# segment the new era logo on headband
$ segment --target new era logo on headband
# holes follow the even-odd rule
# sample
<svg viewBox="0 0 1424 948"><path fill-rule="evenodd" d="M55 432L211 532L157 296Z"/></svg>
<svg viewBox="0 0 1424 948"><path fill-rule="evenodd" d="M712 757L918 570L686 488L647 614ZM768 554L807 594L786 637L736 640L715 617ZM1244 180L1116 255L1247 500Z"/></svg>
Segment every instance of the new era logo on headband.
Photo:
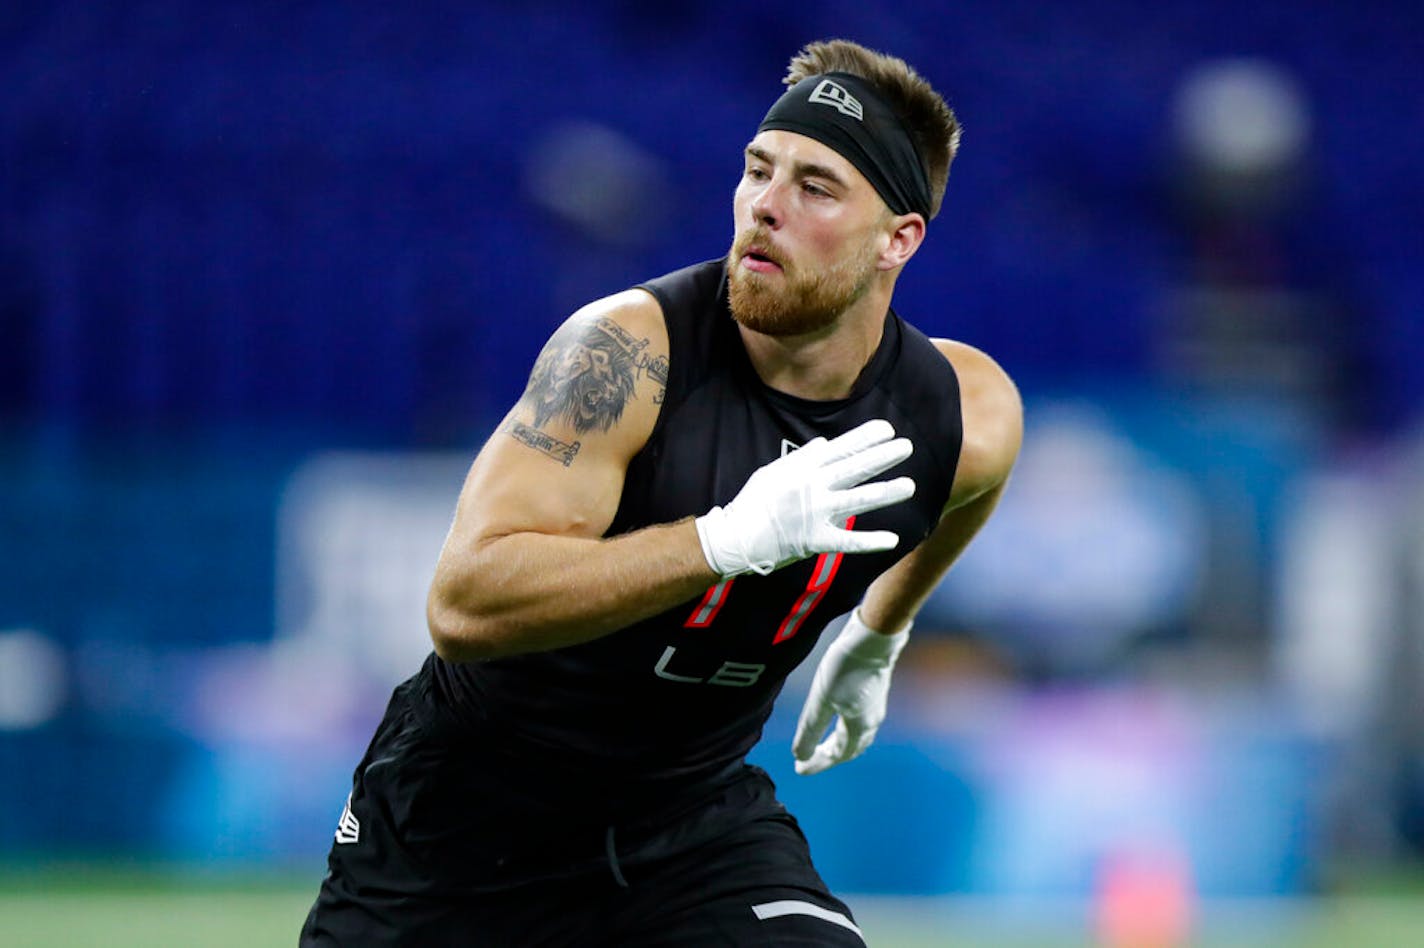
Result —
<svg viewBox="0 0 1424 948"><path fill-rule="evenodd" d="M823 79L812 91L807 101L832 106L842 113L858 120L863 120L863 107L860 101L844 87L830 79Z"/></svg>

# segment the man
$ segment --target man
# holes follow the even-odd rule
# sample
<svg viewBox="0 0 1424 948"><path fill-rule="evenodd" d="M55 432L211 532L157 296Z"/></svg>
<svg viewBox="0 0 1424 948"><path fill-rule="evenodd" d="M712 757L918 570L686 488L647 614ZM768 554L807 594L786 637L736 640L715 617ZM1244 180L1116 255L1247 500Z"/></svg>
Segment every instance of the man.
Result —
<svg viewBox="0 0 1424 948"><path fill-rule="evenodd" d="M814 872L805 840L763 772L744 763L785 677L809 652L830 618L855 610L818 668L794 744L798 772L813 773L861 754L883 718L890 672L920 604L994 508L1020 445L1021 411L1013 384L987 356L963 344L926 338L889 310L894 283L939 208L959 125L941 98L901 61L844 41L810 44L790 62L788 86L749 144L734 200L735 240L727 258L688 268L583 307L555 333L537 360L524 395L474 460L432 583L427 617L436 652L397 692L359 768L302 943L369 945L863 945L852 915Z"/></svg>

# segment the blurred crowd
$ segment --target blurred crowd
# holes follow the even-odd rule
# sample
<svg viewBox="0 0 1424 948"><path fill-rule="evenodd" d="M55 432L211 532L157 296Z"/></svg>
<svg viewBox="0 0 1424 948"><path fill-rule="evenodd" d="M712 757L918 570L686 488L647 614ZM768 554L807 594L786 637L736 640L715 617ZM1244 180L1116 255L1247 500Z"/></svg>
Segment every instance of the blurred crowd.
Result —
<svg viewBox="0 0 1424 948"><path fill-rule="evenodd" d="M905 57L948 93L967 130L942 213L896 298L910 322L987 349L1020 381L1029 413L1024 455L1002 510L928 605L907 658L885 742L806 816L910 777L922 791L905 805L943 830L920 861L892 852L863 871L828 842L827 874L908 891L1077 891L1137 857L1183 861L1208 890L1252 894L1316 889L1350 867L1424 859L1424 472L1424 345L1420 126L1402 120L1424 87L1398 37L1424 25L1406 2L1303 13L1290 3L1180 2L1128 15L1110 0L1047 10L1023 0L956 9L916 1L887 12L831 3L832 18L748 5L377 5L110 4L67 0L0 13L0 710L0 852L315 862L337 813L349 764L386 691L425 655L422 598L466 463L513 398L545 335L579 302L726 250L739 153L811 22Z"/></svg>

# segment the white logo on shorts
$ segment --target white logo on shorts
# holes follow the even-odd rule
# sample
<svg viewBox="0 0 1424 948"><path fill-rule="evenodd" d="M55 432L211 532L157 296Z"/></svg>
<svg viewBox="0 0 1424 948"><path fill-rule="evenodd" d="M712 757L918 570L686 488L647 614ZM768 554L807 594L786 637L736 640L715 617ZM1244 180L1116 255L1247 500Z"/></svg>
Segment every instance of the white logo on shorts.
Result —
<svg viewBox="0 0 1424 948"><path fill-rule="evenodd" d="M359 842L360 823L351 810L351 794L348 794L347 800L338 822L338 826L335 832L335 840L337 844L351 844Z"/></svg>
<svg viewBox="0 0 1424 948"><path fill-rule="evenodd" d="M810 94L808 101L832 106L842 113L859 121L863 120L863 105L845 87L829 79L823 79Z"/></svg>

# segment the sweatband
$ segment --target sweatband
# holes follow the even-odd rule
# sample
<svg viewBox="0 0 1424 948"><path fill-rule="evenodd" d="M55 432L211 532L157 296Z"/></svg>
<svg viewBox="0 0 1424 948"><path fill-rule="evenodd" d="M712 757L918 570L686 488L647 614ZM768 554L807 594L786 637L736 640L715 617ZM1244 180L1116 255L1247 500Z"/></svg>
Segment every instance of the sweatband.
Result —
<svg viewBox="0 0 1424 948"><path fill-rule="evenodd" d="M917 211L928 221L932 204L928 175L906 127L870 83L850 73L833 72L804 78L787 90L766 114L757 131L782 130L804 135L827 145L852 163L870 182L896 215Z"/></svg>

